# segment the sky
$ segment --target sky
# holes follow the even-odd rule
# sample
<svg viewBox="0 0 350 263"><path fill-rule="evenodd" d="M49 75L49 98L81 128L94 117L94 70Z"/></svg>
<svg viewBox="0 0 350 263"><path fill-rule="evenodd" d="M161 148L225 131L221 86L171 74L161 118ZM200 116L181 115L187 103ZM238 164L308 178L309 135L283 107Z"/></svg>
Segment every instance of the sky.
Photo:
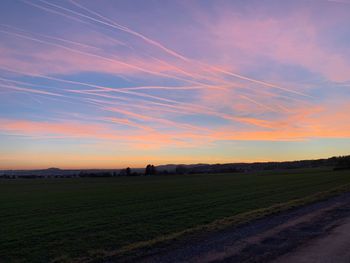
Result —
<svg viewBox="0 0 350 263"><path fill-rule="evenodd" d="M105 168L142 167L149 163L156 165L174 163L221 163L311 159L350 154L350 0L292 0L288 1L266 0L197 0L131 0L102 0L98 1L66 0L1 0L0 5L0 169L32 169L52 167L69 168Z"/></svg>

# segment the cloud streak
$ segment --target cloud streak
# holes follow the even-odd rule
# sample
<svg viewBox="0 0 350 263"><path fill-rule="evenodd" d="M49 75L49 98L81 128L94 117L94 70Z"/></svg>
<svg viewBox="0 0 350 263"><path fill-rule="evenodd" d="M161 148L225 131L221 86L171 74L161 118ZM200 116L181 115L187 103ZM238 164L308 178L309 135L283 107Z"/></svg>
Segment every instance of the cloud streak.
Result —
<svg viewBox="0 0 350 263"><path fill-rule="evenodd" d="M61 143L67 146L67 151L75 151L73 144L81 140L76 149L91 145L90 158L102 159L100 151L108 153L103 157L112 162L113 146L129 157L141 153L161 162L163 156L187 156L189 160L209 159L220 155L222 159L234 161L232 153L226 146L239 142L251 150L254 158L269 159L270 147L263 151L255 142L277 142L287 145L316 140L325 141L350 140L348 115L350 97L347 87L350 80L349 18L343 4L329 3L317 4L312 1L279 3L268 0L269 8L259 2L221 2L214 7L206 3L153 2L146 5L122 2L99 5L92 1L83 2L72 0L63 2L23 0L15 3L0 4L0 80L0 127L1 147L10 152L22 140L33 153L36 143L47 143L53 151L61 149ZM25 148L17 146L19 155ZM281 150L281 156L291 156ZM322 145L326 154L328 145Z"/></svg>

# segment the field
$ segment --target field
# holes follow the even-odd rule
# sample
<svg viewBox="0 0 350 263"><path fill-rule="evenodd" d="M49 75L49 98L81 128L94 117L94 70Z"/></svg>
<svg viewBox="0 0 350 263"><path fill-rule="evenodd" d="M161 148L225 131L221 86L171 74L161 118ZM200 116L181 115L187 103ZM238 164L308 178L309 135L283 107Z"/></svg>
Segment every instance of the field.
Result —
<svg viewBox="0 0 350 263"><path fill-rule="evenodd" d="M350 183L350 171L339 171L335 172L330 169L306 169L281 172L265 172L257 174L229 174L135 177L103 178L41 179L0 180L0 262L49 262L55 259L59 261L75 259L81 257L89 258L102 251L113 251L137 242L149 240L211 222L218 219L286 202Z"/></svg>

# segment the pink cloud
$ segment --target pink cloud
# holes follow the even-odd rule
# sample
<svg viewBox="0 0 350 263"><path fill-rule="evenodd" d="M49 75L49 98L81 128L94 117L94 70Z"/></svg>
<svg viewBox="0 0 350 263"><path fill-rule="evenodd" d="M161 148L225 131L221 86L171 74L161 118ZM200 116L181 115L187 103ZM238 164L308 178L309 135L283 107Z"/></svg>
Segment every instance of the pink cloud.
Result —
<svg viewBox="0 0 350 263"><path fill-rule="evenodd" d="M311 19L312 15L306 11L298 13L292 13L285 17L277 17L279 18L256 16L257 17L234 15L223 10L221 15L216 21L202 14L200 18L203 28L198 31L193 32L201 41L205 41L209 44L201 51L207 53L211 56L211 60L215 60L220 64L227 68L236 69L248 69L267 58L272 59L280 63L296 65L301 66L309 70L323 75L330 80L337 81L342 81L349 80L350 64L343 51L336 47L327 46L322 42L328 33L324 30L325 23L317 23L317 20ZM336 27L336 23L332 22L332 26ZM202 34L204 30L206 34Z"/></svg>

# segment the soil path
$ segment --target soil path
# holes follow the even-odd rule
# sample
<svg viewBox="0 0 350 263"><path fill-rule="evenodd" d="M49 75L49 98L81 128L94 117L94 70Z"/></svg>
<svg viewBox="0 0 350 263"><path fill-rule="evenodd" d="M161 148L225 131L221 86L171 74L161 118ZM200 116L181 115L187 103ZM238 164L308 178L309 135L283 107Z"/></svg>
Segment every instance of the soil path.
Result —
<svg viewBox="0 0 350 263"><path fill-rule="evenodd" d="M296 262L301 263L350 263L350 220L348 217L341 225L337 227L328 235L317 238L311 241L307 244L277 259L272 263L292 263Z"/></svg>
<svg viewBox="0 0 350 263"><path fill-rule="evenodd" d="M162 247L142 252L138 258L119 260L117 262L142 262L147 263L162 262L166 263L181 262L233 262L246 263L251 262L292 263L329 263L334 262L341 263L350 262L350 192L333 198L254 221L239 227L231 228L216 232L199 235Z"/></svg>

